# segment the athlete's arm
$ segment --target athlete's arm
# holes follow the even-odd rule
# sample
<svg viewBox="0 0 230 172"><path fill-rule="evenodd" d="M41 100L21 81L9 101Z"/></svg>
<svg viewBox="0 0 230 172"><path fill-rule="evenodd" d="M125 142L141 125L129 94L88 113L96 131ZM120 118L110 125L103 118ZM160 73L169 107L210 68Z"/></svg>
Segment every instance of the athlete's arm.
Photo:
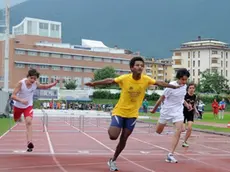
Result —
<svg viewBox="0 0 230 172"><path fill-rule="evenodd" d="M84 84L87 86L91 86L92 87L98 85L114 84L116 83L114 79L115 78L108 78L106 79L97 81L86 83Z"/></svg>
<svg viewBox="0 0 230 172"><path fill-rule="evenodd" d="M36 82L38 90L39 89L48 89L53 87L54 85L55 87L58 82L58 81L57 79L54 83L48 84L41 84L38 82Z"/></svg>
<svg viewBox="0 0 230 172"><path fill-rule="evenodd" d="M197 107L197 103L195 103L194 106L195 111L198 115L199 113Z"/></svg>
<svg viewBox="0 0 230 172"><path fill-rule="evenodd" d="M20 82L18 82L11 96L12 99L19 102L24 104L28 104L28 101L23 100L19 98L18 97L17 95L18 93L21 89L22 83Z"/></svg>
<svg viewBox="0 0 230 172"><path fill-rule="evenodd" d="M184 99L184 104L187 108L190 112L192 109L193 109L191 105L192 104L188 104Z"/></svg>
<svg viewBox="0 0 230 172"><path fill-rule="evenodd" d="M158 100L155 105L152 111L151 112L151 113L155 113L157 109L163 101L164 101L165 97L163 94Z"/></svg>
<svg viewBox="0 0 230 172"><path fill-rule="evenodd" d="M156 81L154 85L163 86L161 87L166 87L174 89L181 87L182 86L177 86L170 84L167 83L163 81Z"/></svg>

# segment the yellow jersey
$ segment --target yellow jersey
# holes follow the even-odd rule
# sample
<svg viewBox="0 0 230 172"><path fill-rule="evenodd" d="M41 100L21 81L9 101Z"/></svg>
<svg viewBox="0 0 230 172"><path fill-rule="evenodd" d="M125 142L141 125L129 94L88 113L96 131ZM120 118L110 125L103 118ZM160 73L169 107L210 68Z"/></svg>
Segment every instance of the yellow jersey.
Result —
<svg viewBox="0 0 230 172"><path fill-rule="evenodd" d="M120 85L121 91L120 97L118 102L113 110L112 115L115 115L127 118L137 118L139 114L139 108L141 107L145 94L146 91L149 86L155 84L155 80L146 75L141 75L141 78L138 80L134 80L132 76L132 74L125 74L127 75L122 75L114 79L115 82Z"/></svg>

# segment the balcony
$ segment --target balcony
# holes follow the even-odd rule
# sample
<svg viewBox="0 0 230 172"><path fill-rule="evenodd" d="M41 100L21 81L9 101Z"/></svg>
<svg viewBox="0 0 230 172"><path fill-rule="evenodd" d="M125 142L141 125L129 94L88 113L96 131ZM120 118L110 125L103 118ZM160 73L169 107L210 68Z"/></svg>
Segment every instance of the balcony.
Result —
<svg viewBox="0 0 230 172"><path fill-rule="evenodd" d="M211 54L211 58L214 59L220 59L221 57L221 55L217 54Z"/></svg>
<svg viewBox="0 0 230 172"><path fill-rule="evenodd" d="M182 64L174 64L171 66L175 69L183 68Z"/></svg>
<svg viewBox="0 0 230 172"><path fill-rule="evenodd" d="M159 67L158 70L161 71L165 69L163 67Z"/></svg>
<svg viewBox="0 0 230 172"><path fill-rule="evenodd" d="M161 73L158 73L158 77L163 76L165 76Z"/></svg>
<svg viewBox="0 0 230 172"><path fill-rule="evenodd" d="M172 60L182 60L182 56L172 56Z"/></svg>
<svg viewBox="0 0 230 172"><path fill-rule="evenodd" d="M152 73L151 72L147 72L146 75L151 76L152 76Z"/></svg>
<svg viewBox="0 0 230 172"><path fill-rule="evenodd" d="M151 70L152 70L152 67L150 67L146 66L146 69Z"/></svg>
<svg viewBox="0 0 230 172"><path fill-rule="evenodd" d="M220 67L220 63L212 63L211 66L213 68L219 68Z"/></svg>

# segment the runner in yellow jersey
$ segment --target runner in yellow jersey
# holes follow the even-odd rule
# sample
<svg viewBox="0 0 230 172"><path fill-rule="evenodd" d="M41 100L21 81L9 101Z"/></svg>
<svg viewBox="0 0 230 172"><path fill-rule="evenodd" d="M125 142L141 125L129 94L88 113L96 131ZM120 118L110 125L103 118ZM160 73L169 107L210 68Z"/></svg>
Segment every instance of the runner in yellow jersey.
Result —
<svg viewBox="0 0 230 172"><path fill-rule="evenodd" d="M162 81L157 81L153 79L146 75L142 74L144 67L144 62L143 58L139 57L135 57L130 60L130 65L131 73L129 74L122 75L116 78L110 78L98 81L87 83L84 85L91 86L101 85L108 84L117 84L121 87L121 92L119 100L112 112L112 118L110 127L108 131L109 136L111 140L116 140L119 136L121 132L120 140L117 146L114 156L108 161L108 165L111 171L118 171L116 164L116 160L125 147L128 138L132 132L135 126L138 115L139 109L142 105L143 100L145 96L146 89L151 85L156 85L175 89L181 87L179 86L172 85Z"/></svg>

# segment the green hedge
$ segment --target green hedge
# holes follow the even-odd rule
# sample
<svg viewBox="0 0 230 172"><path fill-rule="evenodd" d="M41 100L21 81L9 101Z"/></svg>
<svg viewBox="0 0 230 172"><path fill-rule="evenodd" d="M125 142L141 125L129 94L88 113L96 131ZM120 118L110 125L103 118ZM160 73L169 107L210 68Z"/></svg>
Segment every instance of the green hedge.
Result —
<svg viewBox="0 0 230 172"><path fill-rule="evenodd" d="M93 98L96 99L118 99L120 95L120 93L112 94L108 91L95 91L93 94Z"/></svg>
<svg viewBox="0 0 230 172"><path fill-rule="evenodd" d="M113 94L108 91L95 91L93 94L93 99L119 99L120 95L120 93ZM146 94L145 98L147 98L149 100L158 100L159 96L158 94L154 93L152 95L148 95Z"/></svg>
<svg viewBox="0 0 230 172"><path fill-rule="evenodd" d="M229 103L229 97L226 95L213 95L205 94L201 94L199 95L198 93L198 98L202 100L203 102L208 103L212 103L215 98L218 102L220 101L224 98L226 103Z"/></svg>

